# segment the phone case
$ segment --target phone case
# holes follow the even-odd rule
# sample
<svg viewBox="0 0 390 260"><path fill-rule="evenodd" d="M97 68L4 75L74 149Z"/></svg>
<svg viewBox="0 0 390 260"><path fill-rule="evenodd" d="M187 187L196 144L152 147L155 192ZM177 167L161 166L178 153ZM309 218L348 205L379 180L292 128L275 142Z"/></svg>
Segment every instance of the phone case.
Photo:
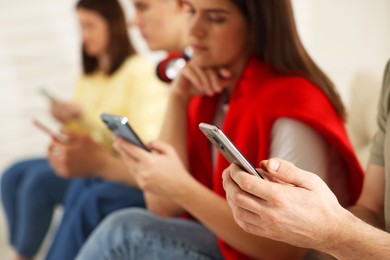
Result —
<svg viewBox="0 0 390 260"><path fill-rule="evenodd" d="M119 136L132 143L148 151L150 151L142 141L133 129L128 123L128 118L122 116L109 114L105 113L102 113L100 117L101 117L101 120L105 123L108 128L114 135Z"/></svg>
<svg viewBox="0 0 390 260"><path fill-rule="evenodd" d="M223 132L223 131L216 126L204 123L200 123L199 126L200 129L203 133L209 140L222 154L230 163L234 163L238 165L242 169L256 176L265 179L261 175L248 161L244 156L228 138Z"/></svg>

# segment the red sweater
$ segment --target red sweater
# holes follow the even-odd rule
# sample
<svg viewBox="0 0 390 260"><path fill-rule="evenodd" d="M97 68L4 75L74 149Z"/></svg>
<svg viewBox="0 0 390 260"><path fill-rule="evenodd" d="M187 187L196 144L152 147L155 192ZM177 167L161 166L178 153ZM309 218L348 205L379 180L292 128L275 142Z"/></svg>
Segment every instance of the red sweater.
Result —
<svg viewBox="0 0 390 260"><path fill-rule="evenodd" d="M250 59L229 99L229 108L221 128L236 146L253 165L258 166L260 161L268 158L269 154L271 130L274 122L281 117L290 118L304 123L319 133L340 152L348 167L349 185L353 204L358 197L362 188L363 172L351 146L343 122L334 109L330 101L323 92L309 81L301 77L287 76L277 74L260 61L253 58ZM188 152L190 164L190 172L197 180L214 191L221 196L226 197L222 185L221 176L223 171L230 164L218 153L215 172L212 166L211 144L198 128L200 122L212 123L215 115L218 97L195 97L189 105L188 118ZM220 249L226 259L245 259L249 258L219 239Z"/></svg>

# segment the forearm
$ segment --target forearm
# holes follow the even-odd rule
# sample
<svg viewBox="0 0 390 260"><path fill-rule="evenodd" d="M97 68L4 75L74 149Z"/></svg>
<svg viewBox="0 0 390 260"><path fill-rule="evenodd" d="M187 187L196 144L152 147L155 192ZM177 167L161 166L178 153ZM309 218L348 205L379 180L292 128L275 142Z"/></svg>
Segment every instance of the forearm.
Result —
<svg viewBox="0 0 390 260"><path fill-rule="evenodd" d="M176 150L186 168L188 169L188 162L186 146L187 142L187 111L188 101L184 100L175 94L171 92L169 99L167 108L163 124L159 139L172 145Z"/></svg>
<svg viewBox="0 0 390 260"><path fill-rule="evenodd" d="M272 240L250 234L241 229L234 221L232 213L226 201L226 200L196 181L193 181L186 186L181 187L179 194L175 198L176 203L180 205L187 211L207 227L215 234L224 240L226 243L247 255L257 259L300 259L306 250Z"/></svg>
<svg viewBox="0 0 390 260"><path fill-rule="evenodd" d="M185 213L185 212L182 207L175 203L171 200L163 198L160 196L155 195L149 192L144 192L144 195L146 203L147 209L152 212L158 215L166 217L175 217Z"/></svg>
<svg viewBox="0 0 390 260"><path fill-rule="evenodd" d="M358 204L354 206L349 208L348 210L356 216L365 222L370 224L380 229L384 229L384 220L376 214L370 210L365 207Z"/></svg>
<svg viewBox="0 0 390 260"><path fill-rule="evenodd" d="M133 176L129 171L126 165L122 159L113 155L110 152L106 151L99 156L99 162L96 173L97 177L99 177L107 180L114 181L126 184L130 186L137 187L136 181Z"/></svg>
<svg viewBox="0 0 390 260"><path fill-rule="evenodd" d="M390 235L386 232L376 228L364 222L352 214L348 213L348 216L343 226L339 233L330 238L331 243L330 248L323 250L339 259L387 259L390 255Z"/></svg>

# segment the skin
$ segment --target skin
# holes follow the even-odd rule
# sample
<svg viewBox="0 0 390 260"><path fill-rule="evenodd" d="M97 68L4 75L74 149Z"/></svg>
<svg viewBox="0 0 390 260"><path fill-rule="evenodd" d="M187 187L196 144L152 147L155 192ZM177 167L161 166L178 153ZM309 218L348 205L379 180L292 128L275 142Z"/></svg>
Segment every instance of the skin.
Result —
<svg viewBox="0 0 390 260"><path fill-rule="evenodd" d="M138 27L143 37L146 41L150 50L182 51L186 45L186 28L184 27L186 18L186 13L184 7L179 2L179 0L133 0L135 8L135 17L131 24Z"/></svg>
<svg viewBox="0 0 390 260"><path fill-rule="evenodd" d="M198 95L214 95L223 91L231 92L246 63L248 57L246 47L250 37L245 19L233 4L226 0L189 0L185 2L188 9L189 35L190 46L195 46L194 56L181 71L173 83L165 120L160 137L160 141L151 143L148 147L154 151L149 153L134 145L119 138L115 139L115 147L120 153L139 186L144 190L148 209L163 216L176 216L186 211L195 217L212 231L233 247L254 258L271 259L298 259L303 255L304 250L279 242L254 236L243 231L235 222L227 201L194 179L188 171L188 160L186 146L186 126L187 118L186 109L192 97Z"/></svg>
<svg viewBox="0 0 390 260"><path fill-rule="evenodd" d="M101 65L108 65L108 59L107 50L109 46L110 41L109 36L109 27L107 22L102 16L95 12L84 8L77 8L77 15L80 25L83 47L85 51L88 55L93 56L98 58L100 67L103 72L107 71Z"/></svg>
<svg viewBox="0 0 390 260"><path fill-rule="evenodd" d="M263 174L267 176L269 180L263 180L240 170L237 166L233 164L223 172L223 183L227 199L233 213L236 223L249 233L289 243L296 246L312 248L326 253L340 259L386 259L390 254L390 238L389 234L364 222L360 218L383 228L384 167L375 165L369 165L366 172L363 191L355 207L351 209L356 215L345 209L339 204L336 197L323 181L315 174L301 170L290 163L277 159L273 159L262 163Z"/></svg>

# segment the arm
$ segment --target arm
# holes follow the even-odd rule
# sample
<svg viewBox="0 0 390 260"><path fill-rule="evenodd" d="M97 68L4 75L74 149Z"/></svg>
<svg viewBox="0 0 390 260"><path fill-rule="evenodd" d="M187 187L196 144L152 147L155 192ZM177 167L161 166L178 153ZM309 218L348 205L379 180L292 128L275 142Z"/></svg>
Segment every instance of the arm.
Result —
<svg viewBox="0 0 390 260"><path fill-rule="evenodd" d="M201 184L189 174L182 163L180 158L173 147L163 142L154 142L150 144L150 148L156 152L152 153L147 152L136 146L121 140L117 138L116 142L123 156L127 156L127 160L133 161L129 166L134 174L141 189L172 201L195 217L214 233L235 248L244 253L255 258L270 259L296 259L301 258L305 250L279 242L259 237L254 236L245 232L235 223L231 212L225 199L221 197L206 187Z"/></svg>
<svg viewBox="0 0 390 260"><path fill-rule="evenodd" d="M306 250L301 248L295 247L284 243L250 234L241 229L235 222L231 211L226 200L196 181L192 181L183 186L174 198L175 202L183 207L187 211L213 232L231 246L247 255L256 259L300 259Z"/></svg>
<svg viewBox="0 0 390 260"><path fill-rule="evenodd" d="M82 108L78 105L75 103L71 102L67 102L55 100L54 100L50 102L50 112L53 117L58 121L64 124L72 120L79 119L82 115Z"/></svg>
<svg viewBox="0 0 390 260"><path fill-rule="evenodd" d="M289 163L279 160L272 159L262 165L267 172L262 172L272 181L262 180L243 172L235 165L231 165L224 173L224 187L227 193L227 198L236 221L243 229L250 233L267 237L301 247L313 248L327 253L341 259L384 259L390 255L390 235L363 222L341 206L332 192L318 176L300 169Z"/></svg>
<svg viewBox="0 0 390 260"><path fill-rule="evenodd" d="M378 228L383 229L385 225L384 218L384 203L385 181L384 167L377 165L369 164L365 176L364 183L362 192L355 206L351 207L349 210L355 215L364 221Z"/></svg>
<svg viewBox="0 0 390 260"><path fill-rule="evenodd" d="M181 70L178 76L173 82L171 87L171 91L163 124L159 139L172 145L177 152L185 168L188 169L189 167L187 152L187 108L192 97L196 95L213 95L222 91L221 85L229 81L230 73L223 69L219 78L216 72L212 70L203 71L194 64L188 62L186 66ZM160 197L151 195L145 192L145 196L148 209L161 215L168 216L174 216L183 213L183 209L171 200L167 200Z"/></svg>
<svg viewBox="0 0 390 260"><path fill-rule="evenodd" d="M188 102L184 101L173 92L170 96L163 125L159 139L167 142L173 145L180 156L181 160L188 170L188 161L186 147L186 136L187 108ZM171 200L157 196L145 191L145 198L148 210L162 216L177 216L185 212L183 209Z"/></svg>
<svg viewBox="0 0 390 260"><path fill-rule="evenodd" d="M119 157L114 155L113 153L96 142L87 134L83 134L67 133L67 142L61 142L53 140L48 149L48 157L49 161L52 166L60 176L67 178L83 177L96 176L107 179L126 183L132 186L136 185L133 177L128 172L126 165Z"/></svg>
<svg viewBox="0 0 390 260"><path fill-rule="evenodd" d="M362 221L351 214L346 214L347 216L344 222L344 225L340 232L335 234L329 241L330 247L325 250L330 254L340 259L348 259L352 260L357 259L387 259L390 254L390 234L374 227Z"/></svg>

